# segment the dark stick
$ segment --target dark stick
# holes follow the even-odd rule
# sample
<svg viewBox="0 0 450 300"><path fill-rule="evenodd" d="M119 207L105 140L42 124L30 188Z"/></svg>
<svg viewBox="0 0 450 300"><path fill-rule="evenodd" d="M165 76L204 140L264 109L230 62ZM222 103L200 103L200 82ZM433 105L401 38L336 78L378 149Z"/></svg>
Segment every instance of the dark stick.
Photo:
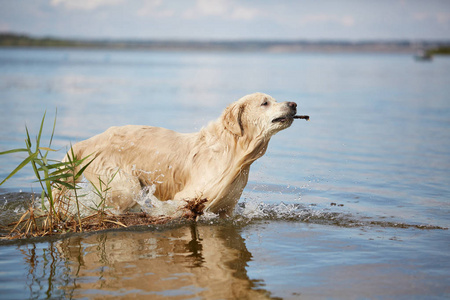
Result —
<svg viewBox="0 0 450 300"><path fill-rule="evenodd" d="M309 121L309 116L307 115L297 115L292 118L297 119L304 119L308 121Z"/></svg>

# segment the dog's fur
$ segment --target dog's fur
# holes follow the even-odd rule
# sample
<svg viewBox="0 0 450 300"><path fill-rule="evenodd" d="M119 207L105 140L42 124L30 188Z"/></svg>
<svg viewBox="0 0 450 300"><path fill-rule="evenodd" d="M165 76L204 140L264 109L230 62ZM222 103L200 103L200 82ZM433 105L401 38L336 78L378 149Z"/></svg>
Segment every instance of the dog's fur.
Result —
<svg viewBox="0 0 450 300"><path fill-rule="evenodd" d="M292 102L277 103L270 95L255 93L243 97L226 108L221 117L196 133L184 134L162 128L132 125L120 127L112 127L100 134L74 145L73 150L78 159L91 154L96 157L85 170L84 176L95 185L99 185L99 178L104 182L108 182L113 175L117 173L109 186L107 203L120 211L125 211L136 204L135 200L141 192L142 188L154 185L154 195L160 200L173 200L180 201L194 199L207 199L205 210L225 216L230 215L238 201L247 182L251 164L265 153L270 139L276 133L290 126L296 113L296 104Z"/></svg>

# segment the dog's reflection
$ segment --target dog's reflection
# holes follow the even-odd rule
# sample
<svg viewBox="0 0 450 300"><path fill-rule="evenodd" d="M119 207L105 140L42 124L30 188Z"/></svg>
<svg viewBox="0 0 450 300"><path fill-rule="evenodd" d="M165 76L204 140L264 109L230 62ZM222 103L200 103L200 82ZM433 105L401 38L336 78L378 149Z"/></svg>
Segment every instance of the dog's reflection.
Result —
<svg viewBox="0 0 450 300"><path fill-rule="evenodd" d="M251 258L251 253L247 250L244 240L236 228L230 225L222 226L193 225L163 231L129 232L113 232L73 237L62 241L58 246L61 255L70 262L72 275L76 277L72 292L75 297L93 296L102 298L110 295L148 299L169 297L179 299L198 297L205 299L271 299L270 293L262 288L261 281L250 279L247 274L246 267Z"/></svg>

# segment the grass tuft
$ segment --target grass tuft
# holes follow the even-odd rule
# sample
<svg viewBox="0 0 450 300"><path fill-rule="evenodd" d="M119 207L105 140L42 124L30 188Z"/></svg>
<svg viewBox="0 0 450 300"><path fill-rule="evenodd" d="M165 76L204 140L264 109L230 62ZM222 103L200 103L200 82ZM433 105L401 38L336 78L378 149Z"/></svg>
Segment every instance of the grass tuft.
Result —
<svg viewBox="0 0 450 300"><path fill-rule="evenodd" d="M28 208L18 221L7 225L10 230L9 234L5 236L0 236L0 239L12 239L43 236L73 232L92 231L126 227L138 225L164 224L174 219L166 216L152 216L144 212L136 213L128 213L117 215L107 211L106 201L111 182L117 174L119 170L106 183L99 178L99 186L92 184L95 190L95 194L100 198L100 203L91 209L94 213L83 218L80 212L81 196L78 192L81 188L77 183L85 170L95 158L90 159L91 155L81 158L77 158L71 146L63 162L47 158L50 153L57 151L51 148L56 126L57 111L56 110L51 136L47 146L42 146L42 135L46 114L44 113L39 130L33 145L28 128L26 128L25 148L19 148L1 152L0 155L5 155L24 152L28 155L0 184L0 186L16 174L27 165L31 164L36 180L41 188L41 209L35 208L35 200L30 204ZM186 202L182 219L194 220L202 214L207 200L198 198ZM69 213L69 207L74 201L77 209L76 214ZM50 205L45 205L46 201Z"/></svg>

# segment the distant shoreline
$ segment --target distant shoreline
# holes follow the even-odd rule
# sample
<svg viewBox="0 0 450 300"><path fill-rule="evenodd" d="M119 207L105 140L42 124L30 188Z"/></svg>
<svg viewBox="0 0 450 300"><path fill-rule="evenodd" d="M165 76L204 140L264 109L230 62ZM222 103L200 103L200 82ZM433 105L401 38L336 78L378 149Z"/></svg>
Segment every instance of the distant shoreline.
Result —
<svg viewBox="0 0 450 300"><path fill-rule="evenodd" d="M198 41L180 40L130 40L114 39L108 40L64 39L48 37L34 37L26 35L10 33L0 33L0 48L15 47L54 48L77 48L100 49L129 49L155 51L225 51L248 52L323 52L327 53L340 52L367 52L390 53L415 53L450 47L450 40L446 41L410 41L406 40L388 41L377 40L369 41L352 41L338 40L334 41L330 40L317 41L301 40L294 41L248 40ZM436 51L432 54L446 54Z"/></svg>

